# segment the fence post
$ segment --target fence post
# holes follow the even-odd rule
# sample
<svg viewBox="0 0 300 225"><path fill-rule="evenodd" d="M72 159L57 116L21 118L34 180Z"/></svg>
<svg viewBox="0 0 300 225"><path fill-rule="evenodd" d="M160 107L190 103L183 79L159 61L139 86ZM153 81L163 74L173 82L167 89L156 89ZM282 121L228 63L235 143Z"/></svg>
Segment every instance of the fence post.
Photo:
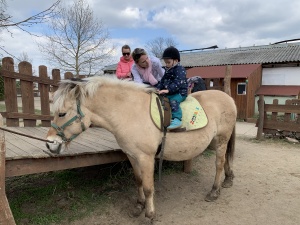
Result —
<svg viewBox="0 0 300 225"><path fill-rule="evenodd" d="M16 83L16 79L12 78L4 77L4 85L5 99L6 111L7 113L14 112L18 112L17 96ZM6 57L2 59L2 67L5 71L6 70L14 72L14 62L12 58L10 57ZM19 119L11 118L7 118L6 121L6 125L9 127L19 127Z"/></svg>
<svg viewBox="0 0 300 225"><path fill-rule="evenodd" d="M35 114L34 101L34 90L33 83L32 81L20 80L22 103L22 107L23 113L34 114ZM21 62L20 62L18 66L19 70L19 73L30 76L33 76L32 71L32 66L29 62L23 61ZM24 119L24 127L35 127L36 125L36 120L34 119Z"/></svg>
<svg viewBox="0 0 300 225"><path fill-rule="evenodd" d="M64 79L70 79L74 77L72 73L70 72L66 72L64 75Z"/></svg>
<svg viewBox="0 0 300 225"><path fill-rule="evenodd" d="M6 149L5 144L5 140L4 131L0 129L0 224L11 225L15 225L15 223L9 204L6 196L5 187L5 153ZM0 116L0 126L3 126L3 119L1 113Z"/></svg>
<svg viewBox="0 0 300 225"><path fill-rule="evenodd" d="M184 161L184 172L187 173L191 173L192 171L192 160L193 159Z"/></svg>
<svg viewBox="0 0 300 225"><path fill-rule="evenodd" d="M61 79L60 72L60 70L58 69L53 69L52 72L52 77L53 81L54 81L58 84ZM52 88L52 92L55 92L58 88L57 86L53 86Z"/></svg>
<svg viewBox="0 0 300 225"><path fill-rule="evenodd" d="M259 117L258 121L257 138L259 140L263 139L262 138L263 131L264 117L264 95L260 95L259 97L258 104Z"/></svg>
<svg viewBox="0 0 300 225"><path fill-rule="evenodd" d="M41 104L41 114L44 115L50 115L50 110L49 93L49 89L50 91L49 85L45 84L39 83L40 96ZM47 67L43 65L39 66L39 77L44 79L48 79L47 72ZM42 126L45 127L50 127L51 125L51 121L47 120L41 120Z"/></svg>

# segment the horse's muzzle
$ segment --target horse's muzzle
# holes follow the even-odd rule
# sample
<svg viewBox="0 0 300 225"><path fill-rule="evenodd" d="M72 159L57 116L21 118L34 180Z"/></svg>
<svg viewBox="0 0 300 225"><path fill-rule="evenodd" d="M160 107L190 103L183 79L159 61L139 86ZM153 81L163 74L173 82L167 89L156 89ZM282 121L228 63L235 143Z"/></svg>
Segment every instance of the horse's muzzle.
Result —
<svg viewBox="0 0 300 225"><path fill-rule="evenodd" d="M60 154L62 151L62 143L60 143L56 141L53 143L46 143L46 146L48 150L52 153L56 154Z"/></svg>

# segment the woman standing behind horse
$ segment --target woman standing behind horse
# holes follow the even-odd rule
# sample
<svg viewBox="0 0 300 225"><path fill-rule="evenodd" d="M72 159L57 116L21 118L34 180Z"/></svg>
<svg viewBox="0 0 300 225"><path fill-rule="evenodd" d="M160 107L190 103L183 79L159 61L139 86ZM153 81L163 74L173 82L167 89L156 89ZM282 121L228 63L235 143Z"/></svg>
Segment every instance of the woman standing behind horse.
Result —
<svg viewBox="0 0 300 225"><path fill-rule="evenodd" d="M141 48L137 48L132 52L132 56L135 63L132 67L131 71L134 79L134 82L138 83L142 83L149 84L153 86L158 85L156 84L160 81L164 74L164 70L160 61L161 60L156 57L150 56L148 56L145 50Z"/></svg>
<svg viewBox="0 0 300 225"><path fill-rule="evenodd" d="M120 57L120 61L118 63L116 71L116 76L117 74L118 79L127 80L132 80L132 78L131 69L134 62L131 55L131 50L129 46L127 45L123 45L121 51L122 49L122 57Z"/></svg>

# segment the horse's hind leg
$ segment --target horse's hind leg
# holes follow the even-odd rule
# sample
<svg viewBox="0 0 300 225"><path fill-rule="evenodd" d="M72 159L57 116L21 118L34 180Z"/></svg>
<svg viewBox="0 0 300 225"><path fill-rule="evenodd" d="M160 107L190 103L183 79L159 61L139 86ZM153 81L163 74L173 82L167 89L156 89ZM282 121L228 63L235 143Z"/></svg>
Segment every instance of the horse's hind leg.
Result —
<svg viewBox="0 0 300 225"><path fill-rule="evenodd" d="M136 181L136 183L138 191L138 196L137 203L132 212L130 212L130 216L137 217L140 215L145 207L145 197L142 184L142 178L141 171L136 160L129 156L128 157L133 168L134 173Z"/></svg>
<svg viewBox="0 0 300 225"><path fill-rule="evenodd" d="M222 187L227 188L228 188L232 187L233 183L234 174L233 173L232 168L231 170L232 161L227 159L226 157L226 161L224 166L225 174L225 178L222 184Z"/></svg>
<svg viewBox="0 0 300 225"><path fill-rule="evenodd" d="M223 170L225 161L225 157L227 146L227 141L221 140L221 138L220 138L217 144L216 149L216 171L215 180L212 189L207 195L205 199L207 201L213 201L215 200L219 197L220 193L221 181L221 177Z"/></svg>
<svg viewBox="0 0 300 225"><path fill-rule="evenodd" d="M227 188L231 187L233 185L233 181L234 175L232 170L232 166L234 154L235 148L235 126L229 141L227 145L226 155L226 159L224 167L225 171L225 177L222 187Z"/></svg>

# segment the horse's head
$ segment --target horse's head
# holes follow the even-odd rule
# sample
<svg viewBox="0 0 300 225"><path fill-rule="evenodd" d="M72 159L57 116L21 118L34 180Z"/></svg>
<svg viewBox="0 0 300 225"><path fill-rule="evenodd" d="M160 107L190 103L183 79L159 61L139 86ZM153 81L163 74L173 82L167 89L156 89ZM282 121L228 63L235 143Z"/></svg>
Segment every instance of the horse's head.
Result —
<svg viewBox="0 0 300 225"><path fill-rule="evenodd" d="M90 118L87 114L89 113L82 103L83 98L83 89L80 82L79 84L77 81L64 81L59 88L55 93L54 98L54 103L53 107L54 113L54 118L50 128L47 134L47 139L49 142L45 144L49 150L53 153L60 154L71 141L91 125Z"/></svg>

